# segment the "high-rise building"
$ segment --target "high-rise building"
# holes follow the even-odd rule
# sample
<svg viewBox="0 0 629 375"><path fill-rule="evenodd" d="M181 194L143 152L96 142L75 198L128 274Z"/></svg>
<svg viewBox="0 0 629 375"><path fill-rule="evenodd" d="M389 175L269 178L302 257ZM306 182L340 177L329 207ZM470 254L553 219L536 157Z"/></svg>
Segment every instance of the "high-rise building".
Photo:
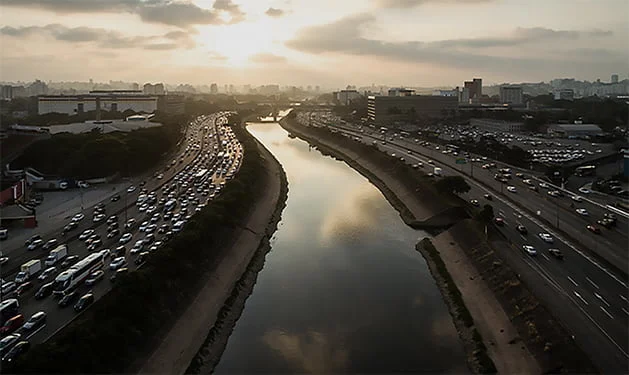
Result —
<svg viewBox="0 0 629 375"><path fill-rule="evenodd" d="M217 94L218 94L218 87L216 83L212 83L210 87L210 93L214 95Z"/></svg>
<svg viewBox="0 0 629 375"><path fill-rule="evenodd" d="M342 90L338 92L335 92L334 94L336 98L341 104L342 105L348 105L352 102L351 101L361 97L360 93L356 90Z"/></svg>
<svg viewBox="0 0 629 375"><path fill-rule="evenodd" d="M471 81L465 81L464 84L464 88L467 88L469 93L469 99L473 101L479 101L482 95L482 79L479 78L475 78Z"/></svg>
<svg viewBox="0 0 629 375"><path fill-rule="evenodd" d="M367 115L370 122L375 125L379 125L393 123L396 121L404 121L415 117L416 119L425 118L442 118L452 115L457 112L458 104L457 97L449 96L415 95L407 95L403 96L368 96Z"/></svg>
<svg viewBox="0 0 629 375"><path fill-rule="evenodd" d="M500 86L500 99L501 103L505 104L518 105L523 105L523 91L521 86Z"/></svg>
<svg viewBox="0 0 629 375"><path fill-rule="evenodd" d="M611 83L618 83L619 78L618 74L612 74L611 77Z"/></svg>

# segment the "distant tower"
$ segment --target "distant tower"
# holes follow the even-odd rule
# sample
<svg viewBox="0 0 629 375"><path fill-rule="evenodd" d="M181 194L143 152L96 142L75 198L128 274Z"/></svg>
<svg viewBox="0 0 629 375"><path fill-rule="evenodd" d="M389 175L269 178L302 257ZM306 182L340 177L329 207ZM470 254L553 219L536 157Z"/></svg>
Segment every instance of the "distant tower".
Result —
<svg viewBox="0 0 629 375"><path fill-rule="evenodd" d="M612 74L611 77L611 83L618 83L619 78L618 74Z"/></svg>

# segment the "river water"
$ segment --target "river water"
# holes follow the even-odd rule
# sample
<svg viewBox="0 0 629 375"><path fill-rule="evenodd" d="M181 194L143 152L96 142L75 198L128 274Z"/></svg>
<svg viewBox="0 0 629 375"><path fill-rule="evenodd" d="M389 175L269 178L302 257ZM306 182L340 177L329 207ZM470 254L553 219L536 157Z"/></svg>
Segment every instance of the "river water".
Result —
<svg viewBox="0 0 629 375"><path fill-rule="evenodd" d="M289 181L288 200L263 269L230 338L215 373L329 373L352 372L388 373L397 372L467 372L464 353L446 307L422 257L414 248L416 242L428 234L408 228L381 193L365 178L344 163L322 155L303 141L289 138L288 133L276 123L249 125L248 130L271 151L283 166Z"/></svg>

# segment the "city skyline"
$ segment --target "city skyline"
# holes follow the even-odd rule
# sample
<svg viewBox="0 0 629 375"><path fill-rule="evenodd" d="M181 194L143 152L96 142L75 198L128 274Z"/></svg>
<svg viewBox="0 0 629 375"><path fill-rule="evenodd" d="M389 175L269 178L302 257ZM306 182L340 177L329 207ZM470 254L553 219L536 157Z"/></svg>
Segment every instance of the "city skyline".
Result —
<svg viewBox="0 0 629 375"><path fill-rule="evenodd" d="M273 82L282 85L320 85L324 87L383 85L422 86L426 87L459 86L473 76L482 76L486 85L510 82L546 82L557 77L572 77L582 80L607 82L614 72L624 79L628 60L629 30L623 16L629 11L629 3L622 1L575 1L531 2L479 0L387 0L334 2L330 0L319 1L316 7L306 1L233 1L227 0L186 2L162 0L148 2L137 0L46 1L24 0L5 0L0 6L4 16L0 31L3 45L0 81L30 81L35 78L56 81L119 80L135 82L167 82L200 85L216 82L259 85ZM589 14L585 20L577 14Z"/></svg>

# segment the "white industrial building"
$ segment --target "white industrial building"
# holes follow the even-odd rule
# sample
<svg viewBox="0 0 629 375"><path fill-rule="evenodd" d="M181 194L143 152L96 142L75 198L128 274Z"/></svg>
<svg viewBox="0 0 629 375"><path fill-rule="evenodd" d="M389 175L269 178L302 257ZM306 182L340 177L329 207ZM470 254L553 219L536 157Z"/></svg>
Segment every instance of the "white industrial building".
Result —
<svg viewBox="0 0 629 375"><path fill-rule="evenodd" d="M131 110L138 112L153 113L157 108L158 97L153 95L144 95L142 91L132 90L104 90L102 91L92 91L86 95L80 95L64 96L66 95L42 96L38 96L38 114L57 113L64 113L69 115L73 115L96 110L98 101L101 110L108 111L117 111L122 112L126 110Z"/></svg>
<svg viewBox="0 0 629 375"><path fill-rule="evenodd" d="M525 125L521 122L515 122L492 119L478 118L474 118L470 120L470 125L479 129L488 131L492 131L513 133L517 133L522 131Z"/></svg>

